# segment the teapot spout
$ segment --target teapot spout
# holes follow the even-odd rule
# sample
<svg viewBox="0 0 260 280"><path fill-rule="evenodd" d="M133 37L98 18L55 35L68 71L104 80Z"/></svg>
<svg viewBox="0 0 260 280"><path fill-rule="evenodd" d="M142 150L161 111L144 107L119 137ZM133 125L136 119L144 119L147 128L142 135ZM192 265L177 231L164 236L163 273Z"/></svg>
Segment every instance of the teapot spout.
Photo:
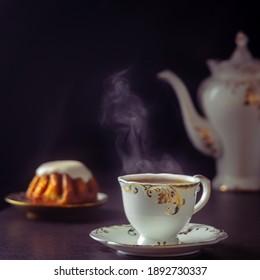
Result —
<svg viewBox="0 0 260 280"><path fill-rule="evenodd" d="M157 74L158 78L167 82L173 89L177 96L180 105L185 127L188 135L191 141L196 148L203 153L207 155L210 155L216 158L220 155L220 148L219 141L216 135L211 127L210 123L206 119L199 115L194 106L190 97L188 90L180 78L176 74L169 70L165 70Z"/></svg>

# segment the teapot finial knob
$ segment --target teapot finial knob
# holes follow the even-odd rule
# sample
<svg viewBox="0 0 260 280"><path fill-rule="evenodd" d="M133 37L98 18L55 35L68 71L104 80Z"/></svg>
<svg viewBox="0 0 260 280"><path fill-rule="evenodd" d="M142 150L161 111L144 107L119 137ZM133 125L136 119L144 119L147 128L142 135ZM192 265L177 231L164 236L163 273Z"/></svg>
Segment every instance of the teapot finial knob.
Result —
<svg viewBox="0 0 260 280"><path fill-rule="evenodd" d="M238 32L235 39L235 42L238 47L242 47L247 46L248 42L248 37L242 32Z"/></svg>
<svg viewBox="0 0 260 280"><path fill-rule="evenodd" d="M237 46L231 57L232 62L237 63L244 63L247 61L248 61L252 60L252 56L247 47L248 41L248 37L242 32L238 32L235 38L235 42Z"/></svg>

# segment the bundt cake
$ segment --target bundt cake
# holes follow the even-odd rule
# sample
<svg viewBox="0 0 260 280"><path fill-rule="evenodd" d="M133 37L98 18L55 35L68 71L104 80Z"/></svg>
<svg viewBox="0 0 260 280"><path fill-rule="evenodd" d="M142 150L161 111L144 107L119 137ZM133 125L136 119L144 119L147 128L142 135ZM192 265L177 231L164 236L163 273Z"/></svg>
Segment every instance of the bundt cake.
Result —
<svg viewBox="0 0 260 280"><path fill-rule="evenodd" d="M36 170L36 174L30 183L26 192L26 198L34 204L54 205L77 204L95 202L97 199L97 195L99 188L98 184L91 172L85 165L78 161L65 160L67 161L57 161L47 162L39 166Z"/></svg>

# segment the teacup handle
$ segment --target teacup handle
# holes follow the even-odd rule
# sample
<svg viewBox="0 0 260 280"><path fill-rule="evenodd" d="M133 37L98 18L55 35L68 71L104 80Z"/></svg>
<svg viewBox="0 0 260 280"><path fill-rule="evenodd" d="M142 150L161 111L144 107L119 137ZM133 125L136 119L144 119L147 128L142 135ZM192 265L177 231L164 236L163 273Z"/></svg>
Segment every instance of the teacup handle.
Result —
<svg viewBox="0 0 260 280"><path fill-rule="evenodd" d="M203 191L202 195L200 199L195 205L193 214L194 214L203 208L207 203L209 199L211 192L211 185L209 179L201 175L194 175L193 177L199 178L202 185Z"/></svg>

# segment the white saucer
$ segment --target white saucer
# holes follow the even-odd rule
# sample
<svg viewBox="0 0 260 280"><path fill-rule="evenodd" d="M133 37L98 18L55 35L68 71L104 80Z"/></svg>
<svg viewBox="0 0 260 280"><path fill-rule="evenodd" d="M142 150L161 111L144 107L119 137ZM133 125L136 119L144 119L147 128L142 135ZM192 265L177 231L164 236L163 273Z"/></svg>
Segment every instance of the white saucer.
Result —
<svg viewBox="0 0 260 280"><path fill-rule="evenodd" d="M208 225L190 223L180 232L178 236L180 243L171 245L137 245L137 240L139 236L138 232L130 225L114 225L112 226L99 228L94 230L90 233L90 237L99 242L118 251L119 253L132 255L153 257L176 256L187 255L195 253L204 247L217 243L227 238L229 236L222 230L220 230Z"/></svg>

